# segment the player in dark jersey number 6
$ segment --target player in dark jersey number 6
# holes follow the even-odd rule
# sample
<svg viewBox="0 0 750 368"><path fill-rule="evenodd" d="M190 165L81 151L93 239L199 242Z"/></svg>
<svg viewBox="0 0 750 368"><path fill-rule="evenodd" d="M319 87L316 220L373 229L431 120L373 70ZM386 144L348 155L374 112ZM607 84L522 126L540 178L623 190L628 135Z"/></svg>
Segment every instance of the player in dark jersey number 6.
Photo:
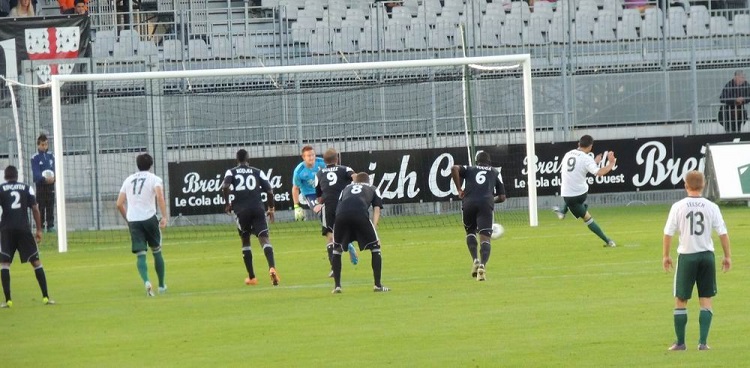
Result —
<svg viewBox="0 0 750 368"><path fill-rule="evenodd" d="M321 231L323 236L326 236L327 242L326 247L331 270L329 277L333 277L332 261L333 257L333 228L336 216L336 210L342 190L354 180L355 172L349 167L338 164L338 153L334 148L329 148L323 156L326 167L321 169L316 173L317 179L316 191L317 201L319 205L314 207L314 211L321 212ZM353 245L350 242L347 247L351 263L355 265L358 263L358 255Z"/></svg>
<svg viewBox="0 0 750 368"><path fill-rule="evenodd" d="M336 216L333 228L334 246L332 263L334 274L335 287L332 292L336 294L341 293L341 271L342 267L341 258L345 245L355 240L358 242L360 252L368 248L372 254L372 266L374 281L373 291L378 292L386 292L391 290L381 284L382 261L380 244L376 229L380 216L382 205L382 200L376 188L369 183L369 174L361 172L355 175L355 182L347 186L342 190L336 211ZM369 207L373 207L372 221L370 220Z"/></svg>
<svg viewBox="0 0 750 368"><path fill-rule="evenodd" d="M11 294L10 266L17 250L21 259L21 263L29 262L33 268L42 294L42 303L47 304L55 304L48 296L46 277L39 255L37 243L42 241L42 221L34 191L29 185L18 182L18 169L14 166L7 166L4 172L5 183L0 184L0 206L2 210L2 216L0 220L0 277L5 298L5 302L0 304L0 308L9 308L13 306ZM31 208L36 226L36 233L32 235L27 212Z"/></svg>
<svg viewBox="0 0 750 368"><path fill-rule="evenodd" d="M269 275L274 286L278 286L280 279L275 267L274 252L270 242L268 225L266 220L266 216L274 223L275 203L272 188L269 182L261 176L261 170L248 165L248 152L241 148L236 154L237 166L226 171L222 187L222 193L225 203L225 211L229 214L234 212L242 245L243 258L248 276L245 280L246 285L257 285L253 264L253 259L250 242L250 234L256 235L261 245L269 267ZM262 198L262 194L266 195L268 206L266 211Z"/></svg>
<svg viewBox="0 0 750 368"><path fill-rule="evenodd" d="M492 227L494 220L494 203L500 203L506 201L505 189L498 172L491 164L491 157L487 152L481 151L476 154L476 166L460 166L456 165L452 167L452 178L459 196L462 200L462 212L463 222L466 233L466 242L473 261L472 274L478 281L483 281L487 278L485 268L490 256ZM477 232L480 236L479 258L477 252ZM462 190L462 180L465 185Z"/></svg>

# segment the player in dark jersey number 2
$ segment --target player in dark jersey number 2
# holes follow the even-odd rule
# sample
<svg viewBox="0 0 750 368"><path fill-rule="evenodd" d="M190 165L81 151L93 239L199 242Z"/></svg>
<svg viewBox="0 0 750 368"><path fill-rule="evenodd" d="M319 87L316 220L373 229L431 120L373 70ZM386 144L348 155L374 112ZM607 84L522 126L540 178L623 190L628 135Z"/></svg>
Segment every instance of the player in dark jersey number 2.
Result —
<svg viewBox="0 0 750 368"><path fill-rule="evenodd" d="M269 267L269 275L274 286L278 286L280 279L275 268L274 251L270 242L268 225L264 216L268 215L270 221L274 222L275 204L272 188L269 182L261 176L261 170L248 165L248 152L241 148L236 154L237 166L226 171L222 188L222 193L225 203L225 211L229 214L234 212L242 245L243 258L248 276L245 280L246 285L257 285L257 280L254 272L250 239L250 235L254 234L258 239L261 245ZM262 194L266 195L268 206L267 212L262 199Z"/></svg>
<svg viewBox="0 0 750 368"><path fill-rule="evenodd" d="M380 216L380 211L382 207L382 200L376 188L369 184L369 177L367 173L362 172L355 174L355 182L345 187L342 191L336 211L336 217L333 229L334 244L333 257L333 266L335 286L333 294L341 293L341 271L342 267L341 258L345 245L355 240L358 242L360 252L368 248L372 254L372 266L374 281L373 291L378 292L386 292L391 290L381 284L382 261L380 244L376 229ZM373 214L372 221L370 221L369 206L373 206Z"/></svg>
<svg viewBox="0 0 750 368"><path fill-rule="evenodd" d="M354 180L355 172L349 167L338 164L338 153L334 148L330 148L324 153L323 157L326 167L319 170L316 174L317 180L316 190L317 202L320 204L321 218L322 235L326 237L327 242L326 247L331 270L329 277L333 277L333 227L335 222L336 210L342 190ZM350 257L351 262L356 265L358 262L358 255L351 242L347 247Z"/></svg>
<svg viewBox="0 0 750 368"><path fill-rule="evenodd" d="M35 275L42 293L42 300L44 304L55 304L48 295L45 271L40 260L37 243L42 241L42 225L41 216L33 189L26 184L18 182L18 171L15 166L7 166L4 172L5 183L0 184L0 206L2 210L2 216L0 220L0 277L5 298L5 302L0 304L0 308L12 308L11 291L10 266L17 250L21 259L21 263L29 262L34 269ZM27 213L31 208L36 227L36 233L32 235Z"/></svg>
<svg viewBox="0 0 750 368"><path fill-rule="evenodd" d="M466 242L473 261L472 270L472 276L479 281L485 281L485 267L490 257L494 204L504 202L506 198L505 189L498 172L491 164L490 156L487 152L481 151L476 154L476 166L452 166L452 178L458 192L458 196L462 199L462 212L463 222L466 233ZM476 232L479 232L481 244L478 258ZM462 190L462 180L465 184Z"/></svg>

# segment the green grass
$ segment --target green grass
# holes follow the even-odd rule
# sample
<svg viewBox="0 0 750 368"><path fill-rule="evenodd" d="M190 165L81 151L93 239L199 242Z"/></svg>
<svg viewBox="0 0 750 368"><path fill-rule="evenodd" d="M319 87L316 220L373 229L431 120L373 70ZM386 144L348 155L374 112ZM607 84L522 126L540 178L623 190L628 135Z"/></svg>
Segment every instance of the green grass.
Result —
<svg viewBox="0 0 750 368"><path fill-rule="evenodd" d="M343 294L333 295L322 238L315 232L280 232L272 235L282 286L274 289L265 276L256 287L245 287L239 240L229 227L225 236L193 240L170 240L170 228L164 233L169 293L146 299L127 243L72 246L68 253L59 255L51 245L44 246L43 260L56 306L43 306L31 267L17 263L12 266L14 308L0 311L0 359L2 366L109 367L192 366L315 367L644 367L726 367L747 365L747 328L750 316L742 312L747 306L748 250L742 244L750 235L750 209L742 207L722 208L734 243L733 271L719 275L709 352L697 352L697 299L689 302L688 352L668 353L666 349L673 339L671 283L673 275L661 270L661 236L668 206L643 207L597 208L591 210L606 233L618 241L618 248L608 250L583 224L571 218L558 222L551 213L542 213L540 228L507 224L505 237L494 242L487 282L479 283L469 278L470 262L461 226L444 226L426 229L384 229L381 233L384 263L383 280L394 291L383 294L371 292L370 253L362 254L360 266L343 265ZM265 270L262 254L255 246L255 269Z"/></svg>

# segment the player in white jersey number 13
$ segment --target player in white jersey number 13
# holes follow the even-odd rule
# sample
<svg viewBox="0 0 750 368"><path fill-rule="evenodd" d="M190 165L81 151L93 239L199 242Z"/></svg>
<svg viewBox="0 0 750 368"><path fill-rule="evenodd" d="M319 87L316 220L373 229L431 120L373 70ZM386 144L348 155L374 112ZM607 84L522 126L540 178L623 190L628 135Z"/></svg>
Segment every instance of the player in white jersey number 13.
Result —
<svg viewBox="0 0 750 368"><path fill-rule="evenodd" d="M673 236L679 230L678 260L676 268L673 289L675 300L675 307L673 316L676 341L668 350L686 350L685 339L685 330L687 322L687 301L691 298L694 285L697 287L700 307L699 318L699 343L698 350L708 350L707 339L713 315L711 298L717 294L714 247L711 235L713 229L719 236L724 255L721 268L726 272L731 268L731 256L730 243L726 226L718 206L706 198L700 197L704 186L704 175L697 171L689 171L684 178L687 197L677 202L672 206L664 229L663 244L663 266L666 271L670 271L672 264L670 249Z"/></svg>

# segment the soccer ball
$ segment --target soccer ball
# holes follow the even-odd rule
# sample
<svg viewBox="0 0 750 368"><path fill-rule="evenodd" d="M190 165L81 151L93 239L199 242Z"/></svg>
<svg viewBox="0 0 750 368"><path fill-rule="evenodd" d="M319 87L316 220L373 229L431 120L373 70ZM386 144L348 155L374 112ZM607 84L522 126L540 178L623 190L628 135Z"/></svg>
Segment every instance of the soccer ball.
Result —
<svg viewBox="0 0 750 368"><path fill-rule="evenodd" d="M492 232L491 237L492 239L496 239L500 238L503 234L504 233L504 229L502 225L498 223L494 223L492 226Z"/></svg>
<svg viewBox="0 0 750 368"><path fill-rule="evenodd" d="M55 176L54 172L51 170L43 170L41 174L45 179L54 178Z"/></svg>

